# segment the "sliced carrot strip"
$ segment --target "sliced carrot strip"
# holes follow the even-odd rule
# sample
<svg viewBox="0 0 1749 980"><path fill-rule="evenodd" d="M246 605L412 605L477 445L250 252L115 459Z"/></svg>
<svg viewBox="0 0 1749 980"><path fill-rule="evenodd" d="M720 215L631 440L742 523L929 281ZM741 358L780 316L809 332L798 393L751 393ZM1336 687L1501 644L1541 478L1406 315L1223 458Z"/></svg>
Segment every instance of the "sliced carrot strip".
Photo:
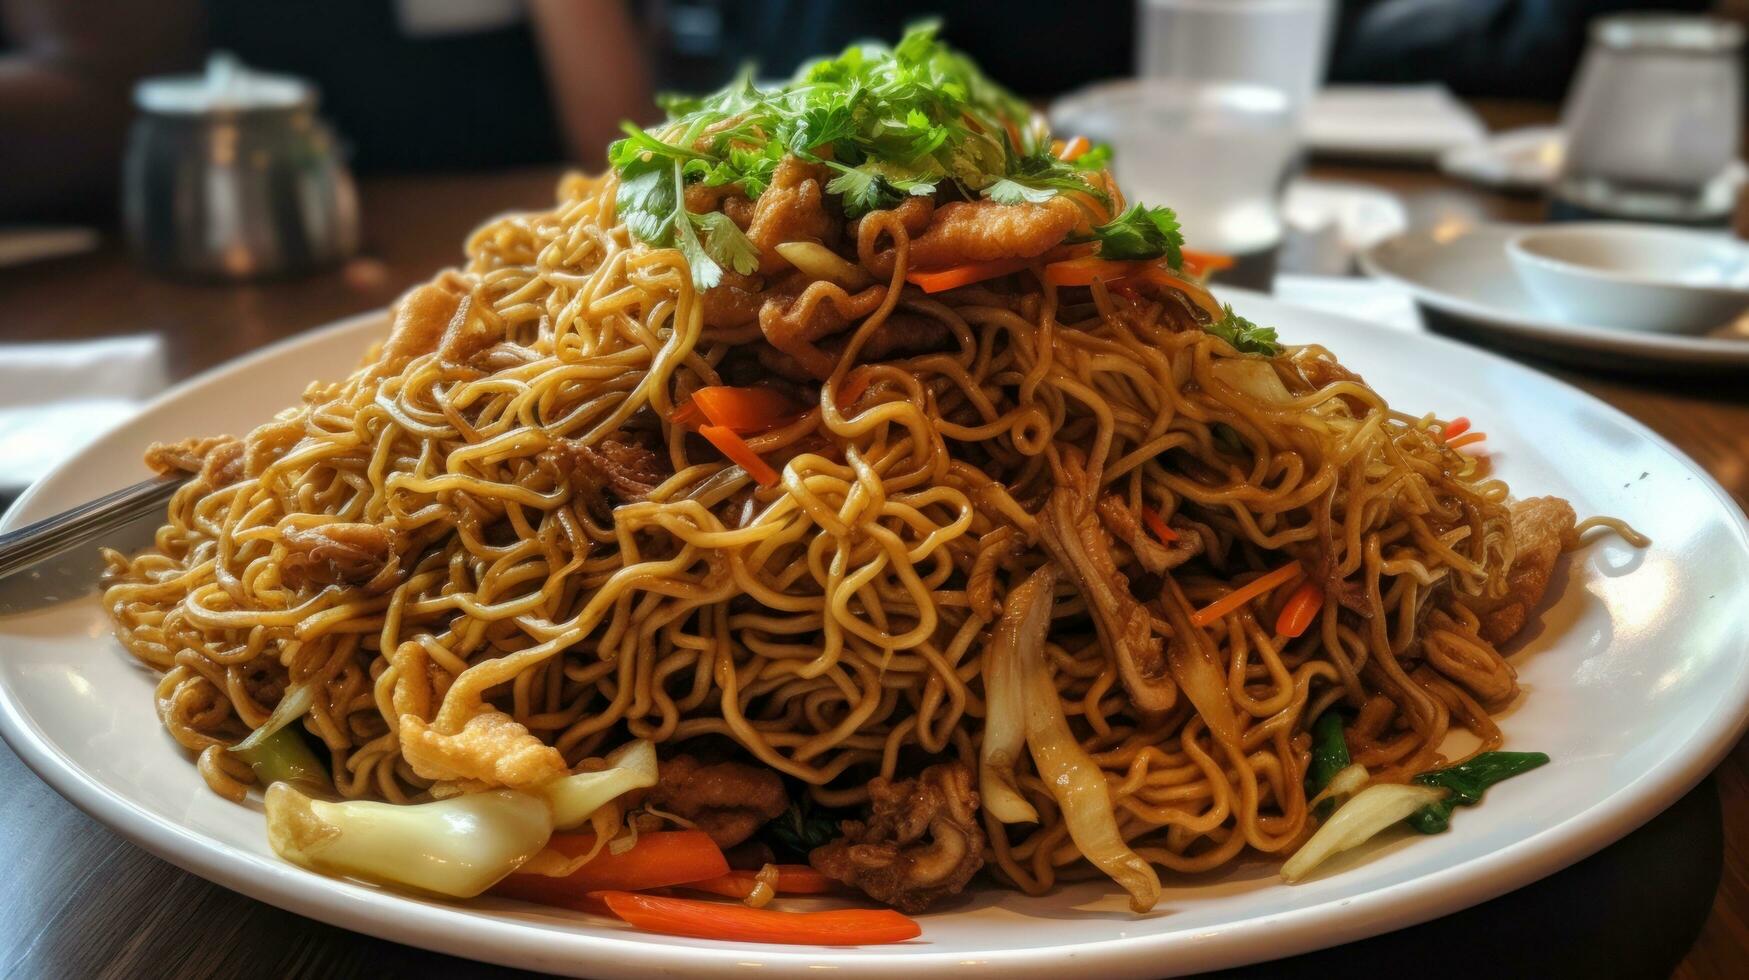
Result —
<svg viewBox="0 0 1749 980"><path fill-rule="evenodd" d="M1486 439L1486 432L1472 431L1454 438L1447 439L1446 444L1448 448L1455 449L1481 442Z"/></svg>
<svg viewBox="0 0 1749 980"><path fill-rule="evenodd" d="M1185 258L1180 268L1194 276L1206 275L1211 272L1219 272L1233 267L1234 260L1231 255L1223 255L1218 252L1200 252L1193 248L1178 249L1178 254Z"/></svg>
<svg viewBox="0 0 1749 980"><path fill-rule="evenodd" d="M1283 607L1277 621L1276 632L1285 637L1300 637L1315 619L1325 600L1324 590L1315 583L1307 581L1298 588Z"/></svg>
<svg viewBox="0 0 1749 980"><path fill-rule="evenodd" d="M1018 272L1028 267L1033 260L1016 258L974 263L941 270L907 272L906 280L931 294Z"/></svg>
<svg viewBox="0 0 1749 980"><path fill-rule="evenodd" d="M706 386L693 393L692 403L710 424L722 426L743 435L765 431L789 423L802 413L802 407L784 393L772 388L756 387Z"/></svg>
<svg viewBox="0 0 1749 980"><path fill-rule="evenodd" d="M822 894L833 890L836 882L809 866L788 864L778 866L778 879L774 890L779 894ZM686 883L683 887L737 899L746 899L755 889L757 872L749 870L732 870L726 874L716 878Z"/></svg>
<svg viewBox="0 0 1749 980"><path fill-rule="evenodd" d="M1180 535L1170 527L1155 509L1148 507L1142 507L1141 516L1152 532L1162 543L1169 544L1178 540Z"/></svg>
<svg viewBox="0 0 1749 980"><path fill-rule="evenodd" d="M1296 560L1243 585L1193 614L1191 620L1194 625L1201 627L1208 626L1253 600L1303 575L1301 564Z"/></svg>
<svg viewBox="0 0 1749 980"><path fill-rule="evenodd" d="M730 460L740 466L762 486L773 486L779 481L779 474L750 448L742 438L729 428L715 425L701 425L697 431Z"/></svg>
<svg viewBox="0 0 1749 980"><path fill-rule="evenodd" d="M837 397L837 406L841 412L846 411L857 402L867 390L872 382L872 372L859 367L852 370L846 377Z"/></svg>
<svg viewBox="0 0 1749 980"><path fill-rule="evenodd" d="M1091 143L1085 136L1077 135L1061 146L1057 154L1058 158L1063 161L1072 161L1087 153L1091 148Z"/></svg>
<svg viewBox="0 0 1749 980"><path fill-rule="evenodd" d="M1471 421L1466 417L1460 416L1453 419L1443 427L1441 434L1442 439L1448 441L1461 435L1470 429Z"/></svg>
<svg viewBox="0 0 1749 980"><path fill-rule="evenodd" d="M791 912L706 901L647 896L621 891L606 891L599 895L613 913L637 928L652 932L711 940L833 946L886 944L913 939L921 934L921 927L913 920L891 909L854 909L808 912Z"/></svg>
<svg viewBox="0 0 1749 980"><path fill-rule="evenodd" d="M693 427L705 421L703 414L693 400L689 399L677 408L669 415L669 421L673 424L685 427Z"/></svg>
<svg viewBox="0 0 1749 980"><path fill-rule="evenodd" d="M730 870L721 851L710 837L699 830L642 833L633 847L617 855L607 848L573 874L562 878L530 874L511 874L492 888L492 893L532 902L591 911L600 910L600 903L588 900L588 893L605 889L644 890L721 877ZM571 858L587 854L594 844L594 835L559 833L550 838L547 846Z"/></svg>
<svg viewBox="0 0 1749 980"><path fill-rule="evenodd" d="M1109 283L1124 279L1136 273L1139 263L1114 261L1093 256L1083 256L1051 263L1044 267L1044 278L1046 283L1058 287L1091 285L1096 279Z"/></svg>

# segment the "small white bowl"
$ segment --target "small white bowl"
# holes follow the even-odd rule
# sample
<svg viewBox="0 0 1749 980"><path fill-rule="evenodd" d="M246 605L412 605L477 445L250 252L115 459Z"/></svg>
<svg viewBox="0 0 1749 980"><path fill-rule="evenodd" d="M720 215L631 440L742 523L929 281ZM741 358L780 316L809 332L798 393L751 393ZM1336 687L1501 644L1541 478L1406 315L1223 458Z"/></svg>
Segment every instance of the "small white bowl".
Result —
<svg viewBox="0 0 1749 980"><path fill-rule="evenodd" d="M1506 249L1513 266L1528 291L1552 311L1573 322L1618 329L1672 333L1701 333L1723 325L1749 307L1749 245L1720 233L1626 223L1599 222L1566 224L1530 229L1508 239Z"/></svg>

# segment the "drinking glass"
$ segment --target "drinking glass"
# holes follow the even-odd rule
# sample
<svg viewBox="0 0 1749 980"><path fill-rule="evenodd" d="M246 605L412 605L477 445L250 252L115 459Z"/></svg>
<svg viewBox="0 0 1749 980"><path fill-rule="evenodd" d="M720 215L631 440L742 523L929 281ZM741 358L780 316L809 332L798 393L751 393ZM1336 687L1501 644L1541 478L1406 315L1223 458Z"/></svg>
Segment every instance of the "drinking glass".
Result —
<svg viewBox="0 0 1749 980"><path fill-rule="evenodd" d="M1744 31L1737 24L1698 16L1631 14L1600 19L1593 25L1588 48L1562 117L1568 141L1564 169L1555 189L1557 209L1562 212L1657 221L1706 223L1726 220L1733 208L1741 133L1743 73L1740 62Z"/></svg>
<svg viewBox="0 0 1749 980"><path fill-rule="evenodd" d="M1240 264L1221 278L1233 284L1267 288L1273 276L1275 253L1285 231L1279 205L1285 183L1299 154L1294 108L1282 91L1257 85L1172 79L1143 79L1097 85L1059 100L1051 109L1052 130L1067 135L1081 135L1113 146L1112 167L1128 199L1175 209L1190 247L1233 255Z"/></svg>
<svg viewBox="0 0 1749 980"><path fill-rule="evenodd" d="M1142 77L1235 82L1259 85L1281 91L1295 107L1305 106L1320 86L1329 54L1335 7L1335 0L1139 0L1137 68Z"/></svg>

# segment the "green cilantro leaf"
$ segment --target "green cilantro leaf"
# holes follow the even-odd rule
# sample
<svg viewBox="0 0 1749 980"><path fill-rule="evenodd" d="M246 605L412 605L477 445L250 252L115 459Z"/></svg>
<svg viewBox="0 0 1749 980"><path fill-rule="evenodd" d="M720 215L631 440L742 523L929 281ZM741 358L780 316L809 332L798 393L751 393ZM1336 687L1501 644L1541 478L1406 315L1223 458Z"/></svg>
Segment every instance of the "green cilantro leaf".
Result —
<svg viewBox="0 0 1749 980"><path fill-rule="evenodd" d="M669 174L662 169L647 168L633 176L621 180L616 195L616 209L620 219L638 239L659 246L671 243L674 218L679 205L674 195L674 185Z"/></svg>
<svg viewBox="0 0 1749 980"><path fill-rule="evenodd" d="M1237 315L1230 304L1225 304L1223 318L1205 327L1206 331L1224 340L1237 351L1272 356L1280 352L1277 331L1272 328L1260 327L1247 319Z"/></svg>
<svg viewBox="0 0 1749 980"><path fill-rule="evenodd" d="M841 196L846 215L855 218L872 211L892 206L899 199L899 195L884 178L870 171L852 168L838 167L840 173L827 184L826 191Z"/></svg>
<svg viewBox="0 0 1749 980"><path fill-rule="evenodd" d="M1022 184L1011 178L1003 178L985 188L983 192L985 196L1001 204L1017 204L1025 202L1040 203L1053 197L1058 193L1055 189L1047 187L1032 187Z"/></svg>
<svg viewBox="0 0 1749 980"><path fill-rule="evenodd" d="M1183 236L1174 211L1164 207L1148 208L1136 203L1111 221L1093 229L1093 236L1100 244L1100 257L1119 260L1139 260L1166 257L1171 267L1178 268L1182 261Z"/></svg>
<svg viewBox="0 0 1749 980"><path fill-rule="evenodd" d="M720 212L708 212L701 214L688 214L689 223L702 235L702 248L714 261L745 276L758 270L760 258L759 250L727 215Z"/></svg>

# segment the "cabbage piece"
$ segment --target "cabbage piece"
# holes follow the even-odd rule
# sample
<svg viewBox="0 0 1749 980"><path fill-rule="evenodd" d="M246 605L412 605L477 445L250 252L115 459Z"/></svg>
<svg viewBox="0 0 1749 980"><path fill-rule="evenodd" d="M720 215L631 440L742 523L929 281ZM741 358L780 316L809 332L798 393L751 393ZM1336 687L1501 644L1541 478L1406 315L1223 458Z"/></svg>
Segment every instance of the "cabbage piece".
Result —
<svg viewBox="0 0 1749 980"><path fill-rule="evenodd" d="M1328 801L1337 804L1358 792L1370 779L1370 774L1364 765L1351 764L1338 771L1329 779L1324 788L1308 802L1308 809L1316 810L1319 806Z"/></svg>
<svg viewBox="0 0 1749 980"><path fill-rule="evenodd" d="M284 728L249 747L233 746L230 751L250 766L258 782L264 786L283 781L297 782L322 791L332 791L332 785L327 770L295 728Z"/></svg>
<svg viewBox="0 0 1749 980"><path fill-rule="evenodd" d="M782 242L775 246L777 252L788 262L806 275L815 279L828 281L853 291L865 288L875 280L862 266L850 262L820 243L807 241Z"/></svg>
<svg viewBox="0 0 1749 980"><path fill-rule="evenodd" d="M241 754L251 751L285 727L300 718L310 710L314 703L315 685L311 680L288 687L266 721L242 740L230 748L231 752Z"/></svg>
<svg viewBox="0 0 1749 980"><path fill-rule="evenodd" d="M1003 823L1036 823L1040 819L1035 809L1017 789L1014 767L1026 745L1025 663L1043 660L1043 646L1049 625L1053 591L1057 576L1055 566L1041 566L1006 596L1002 613L983 661L986 716L980 751L979 790L985 810Z"/></svg>
<svg viewBox="0 0 1749 980"><path fill-rule="evenodd" d="M1342 805L1281 868L1282 878L1291 883L1301 881L1316 867L1330 857L1357 846L1424 807L1445 798L1447 791L1441 788L1409 784L1378 784L1366 788Z"/></svg>
<svg viewBox="0 0 1749 980"><path fill-rule="evenodd" d="M1219 357L1211 359L1210 371L1223 383L1266 404L1286 404L1294 400L1269 361L1264 359Z"/></svg>
<svg viewBox="0 0 1749 980"><path fill-rule="evenodd" d="M1129 847L1118 826L1104 773L1077 741L1069 727L1044 658L1041 644L1036 656L1024 662L1027 685L1025 690L1027 743L1039 775L1061 809L1070 836L1080 853L1130 893L1132 909L1139 912L1150 910L1159 900L1161 888L1155 869Z"/></svg>
<svg viewBox="0 0 1749 980"><path fill-rule="evenodd" d="M510 789L475 793L423 804L398 805L369 801L330 802L309 798L288 782L276 782L266 790L267 835L275 852L283 859L319 873L349 876L463 899L479 894L524 863L545 845L553 829L551 810L543 797Z"/></svg>
<svg viewBox="0 0 1749 980"><path fill-rule="evenodd" d="M578 773L549 781L538 789L551 808L553 827L564 831L581 825L600 807L631 790L653 787L658 781L657 757L652 743L644 738L626 744L607 757L608 768L594 772Z"/></svg>

